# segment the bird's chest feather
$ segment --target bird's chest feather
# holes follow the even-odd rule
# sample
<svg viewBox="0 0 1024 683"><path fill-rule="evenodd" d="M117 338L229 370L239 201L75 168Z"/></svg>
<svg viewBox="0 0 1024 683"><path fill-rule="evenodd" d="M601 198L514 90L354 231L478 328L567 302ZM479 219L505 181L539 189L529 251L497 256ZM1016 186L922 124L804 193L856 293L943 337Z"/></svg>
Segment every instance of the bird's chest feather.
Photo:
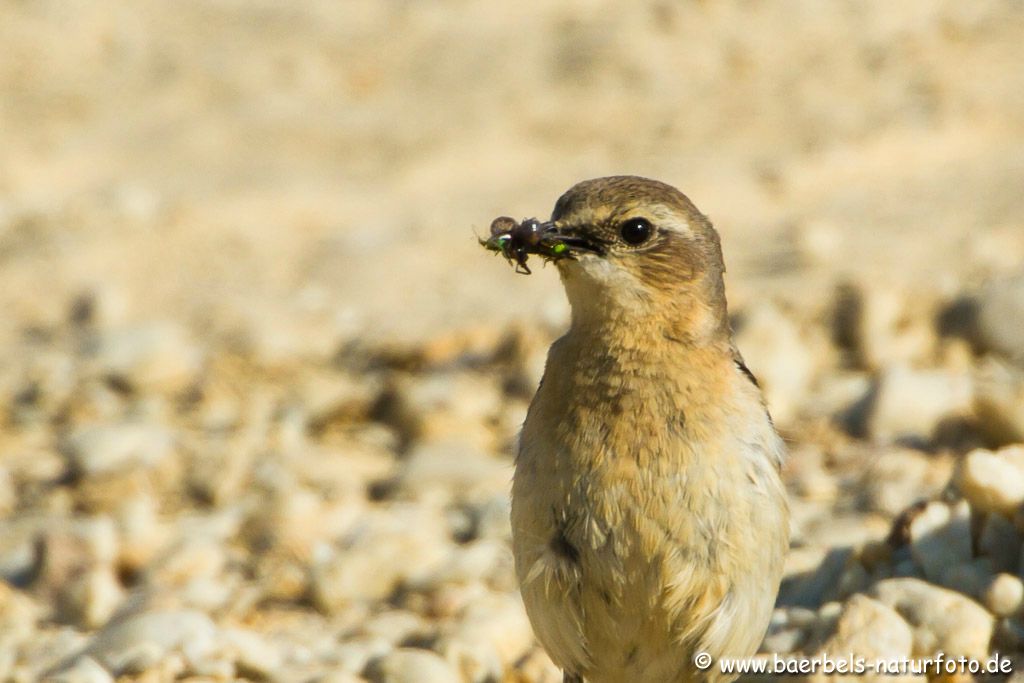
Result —
<svg viewBox="0 0 1024 683"><path fill-rule="evenodd" d="M753 463L766 462L747 426L770 431L770 423L758 424L758 412L730 403L729 392L710 381L694 389L700 374L656 377L644 368L629 372L581 363L574 373L550 374L535 399L522 432L513 491L513 522L516 562L525 601L539 638L561 666L578 669L597 659L621 672L651 680L675 680L672 670L636 669L649 666L678 666L682 641L696 642L733 589L731 564L740 559L719 541L758 531L758 509L768 507L757 482L765 476L775 477L774 469L758 470ZM699 402L698 394L717 398ZM560 362L555 348L551 360Z"/></svg>

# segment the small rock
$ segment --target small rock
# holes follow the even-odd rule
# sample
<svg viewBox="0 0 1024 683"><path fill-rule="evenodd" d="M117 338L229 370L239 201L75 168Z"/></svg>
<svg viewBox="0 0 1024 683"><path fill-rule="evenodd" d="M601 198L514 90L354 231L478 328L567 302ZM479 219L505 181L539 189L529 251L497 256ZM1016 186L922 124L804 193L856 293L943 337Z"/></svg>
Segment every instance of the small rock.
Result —
<svg viewBox="0 0 1024 683"><path fill-rule="evenodd" d="M148 585L172 587L180 587L194 580L216 577L222 573L228 561L223 542L216 538L190 534L182 538L159 556L153 559L144 572L143 579Z"/></svg>
<svg viewBox="0 0 1024 683"><path fill-rule="evenodd" d="M118 424L96 424L78 428L62 443L62 449L68 460L71 471L80 476L95 476L137 468L154 467L173 454L175 441L172 433L163 428L152 425L127 422Z"/></svg>
<svg viewBox="0 0 1024 683"><path fill-rule="evenodd" d="M378 419L394 428L406 444L420 440L443 441L449 439L460 439L478 450L489 451L495 446L493 435L486 426L500 414L503 399L498 388L491 379L466 373L432 373L424 377L399 381L384 393L376 408Z"/></svg>
<svg viewBox="0 0 1024 683"><path fill-rule="evenodd" d="M863 595L853 595L845 604L834 628L818 651L837 659L843 659L853 655L863 657L869 661L910 657L913 653L914 638L911 628L896 611L881 603ZM820 673L809 677L810 681L895 681L904 679L897 676L886 676L869 673L865 675L829 676Z"/></svg>
<svg viewBox="0 0 1024 683"><path fill-rule="evenodd" d="M52 683L114 683L114 678L92 658L87 656L80 656L75 659L72 664L48 676L46 680Z"/></svg>
<svg viewBox="0 0 1024 683"><path fill-rule="evenodd" d="M358 636L347 638L332 651L332 657L339 671L349 672L354 674L363 671L372 660L382 657L393 649L392 644L387 638Z"/></svg>
<svg viewBox="0 0 1024 683"><path fill-rule="evenodd" d="M281 669L284 659L282 653L275 643L252 631L232 628L223 630L223 643L232 651L238 676L250 680L263 680L272 679Z"/></svg>
<svg viewBox="0 0 1024 683"><path fill-rule="evenodd" d="M150 563L155 554L165 545L168 530L160 524L158 512L158 502L152 495L140 494L120 501L114 514L115 522L121 541L118 563L123 569L132 572L137 572Z"/></svg>
<svg viewBox="0 0 1024 683"><path fill-rule="evenodd" d="M983 594L983 602L990 612L1000 617L1009 617L1019 612L1024 602L1024 584L1018 576L1003 573L997 575L990 583Z"/></svg>
<svg viewBox="0 0 1024 683"><path fill-rule="evenodd" d="M970 509L965 499L954 506L938 501L930 502L911 522L909 528L911 554L930 581L938 582L947 569L972 561L972 542L970 524Z"/></svg>
<svg viewBox="0 0 1024 683"><path fill-rule="evenodd" d="M159 392L178 393L194 385L201 367L202 357L198 349L181 330L171 324L156 324L123 328L104 332L99 337L94 357L99 372L142 392Z"/></svg>
<svg viewBox="0 0 1024 683"><path fill-rule="evenodd" d="M822 604L839 581L849 563L854 560L854 551L850 548L832 548L822 557L818 549L808 549L805 562L801 561L803 553L792 553L787 560L786 578L780 588L779 603L789 606L816 608ZM814 562L812 566L806 565Z"/></svg>
<svg viewBox="0 0 1024 683"><path fill-rule="evenodd" d="M42 616L42 609L32 598L4 582L0 581L0 634L11 641L15 641L31 636L35 631L37 623Z"/></svg>
<svg viewBox="0 0 1024 683"><path fill-rule="evenodd" d="M507 461L494 458L467 443L457 440L449 440L440 442L429 442L416 447L408 456L401 468L396 487L402 497L415 500L486 499L508 490L512 472L511 464Z"/></svg>
<svg viewBox="0 0 1024 683"><path fill-rule="evenodd" d="M792 653L798 650L804 643L806 639L806 634L801 628L784 628L771 631L765 637L759 650L762 652L780 654Z"/></svg>
<svg viewBox="0 0 1024 683"><path fill-rule="evenodd" d="M428 574L448 556L452 544L447 535L443 518L422 506L395 506L385 511L364 515L337 548L324 547L318 557L314 558L311 579L312 598L318 608L328 613L337 613L355 602L379 600L388 597L402 580L414 581Z"/></svg>
<svg viewBox="0 0 1024 683"><path fill-rule="evenodd" d="M994 571L998 572L1017 573L1020 566L1020 558L1022 547L1022 539L1013 523L1001 515L995 514L988 514L985 519L978 541L978 550L980 555L989 558Z"/></svg>
<svg viewBox="0 0 1024 683"><path fill-rule="evenodd" d="M936 343L936 337L932 323L932 306L921 306L920 297L897 286L883 286L876 283L866 286L854 283L844 283L838 287L835 294L833 320L833 338L837 345L848 352L853 365L864 368L876 368L885 362L908 362L929 357Z"/></svg>
<svg viewBox="0 0 1024 683"><path fill-rule="evenodd" d="M892 365L882 371L868 400L867 419L867 433L876 440L889 441L908 439L924 442L930 441L941 421L947 418L968 416L972 410L973 389L970 376L963 373L958 374L942 370L916 370L904 365Z"/></svg>
<svg viewBox="0 0 1024 683"><path fill-rule="evenodd" d="M8 468L0 466L0 517L7 517L14 510L17 505L17 494L12 476Z"/></svg>
<svg viewBox="0 0 1024 683"><path fill-rule="evenodd" d="M414 638L423 639L434 627L422 617L412 612L395 609L391 609L375 615L365 620L359 630L359 636L385 640L393 644L402 642Z"/></svg>
<svg viewBox="0 0 1024 683"><path fill-rule="evenodd" d="M301 389L302 404L309 413L309 428L320 433L335 424L344 424L356 421L365 421L373 408L373 404L383 389L378 377L359 377L338 373L328 375L319 373L308 378Z"/></svg>
<svg viewBox="0 0 1024 683"><path fill-rule="evenodd" d="M92 518L79 519L69 523L54 524L42 533L37 542L38 556L38 565L35 578L37 585L41 584L52 590L62 588L76 575L94 568L112 566L118 554L118 539L113 521L104 515Z"/></svg>
<svg viewBox="0 0 1024 683"><path fill-rule="evenodd" d="M106 623L123 599L124 592L112 569L107 566L101 566L74 577L61 588L57 601L57 612L60 619L78 626L85 630L93 630Z"/></svg>
<svg viewBox="0 0 1024 683"><path fill-rule="evenodd" d="M508 547L503 542L483 539L471 542L456 548L446 560L433 571L408 586L411 590L426 592L434 591L446 586L476 582L485 582L496 577L503 568L511 570L512 558Z"/></svg>
<svg viewBox="0 0 1024 683"><path fill-rule="evenodd" d="M991 563L988 558L981 557L965 563L952 565L942 572L940 578L935 582L980 601L987 586L992 582L994 574Z"/></svg>
<svg viewBox="0 0 1024 683"><path fill-rule="evenodd" d="M994 453L983 449L978 449L969 453L964 457L956 474L955 481L959 489L975 509L985 512L1010 515L1024 502L1024 447L1010 447Z"/></svg>
<svg viewBox="0 0 1024 683"><path fill-rule="evenodd" d="M867 509L883 512L894 517L915 503L932 498L944 488L952 474L952 460L927 455L907 449L892 449L882 453L869 463L860 481L864 504Z"/></svg>
<svg viewBox="0 0 1024 683"><path fill-rule="evenodd" d="M430 651L408 648L400 648L370 662L363 674L370 683L462 683L462 679L452 666L438 655Z"/></svg>
<svg viewBox="0 0 1024 683"><path fill-rule="evenodd" d="M532 683L562 683L563 677L561 670L553 663L545 651L540 647L534 647L529 654L517 663L516 670L520 677L513 680L526 681Z"/></svg>
<svg viewBox="0 0 1024 683"><path fill-rule="evenodd" d="M467 642L482 640L490 643L505 666L510 667L528 651L534 641L533 632L518 592L502 594L494 593L484 596L470 604L455 627L449 631L449 636Z"/></svg>
<svg viewBox="0 0 1024 683"><path fill-rule="evenodd" d="M976 387L974 405L978 426L982 434L993 443L1001 445L1024 442L1024 370L1009 365L992 359L985 359L976 373L975 382Z"/></svg>
<svg viewBox="0 0 1024 683"><path fill-rule="evenodd" d="M102 285L79 293L71 303L69 310L69 319L75 325L97 329L110 329L116 326L124 324L128 318L129 306L128 298L124 291L108 286Z"/></svg>
<svg viewBox="0 0 1024 683"><path fill-rule="evenodd" d="M433 647L461 674L461 679L469 683L486 683L502 680L504 669L501 660L494 646L490 641L478 636L472 636L468 639L448 636L442 640Z"/></svg>
<svg viewBox="0 0 1024 683"><path fill-rule="evenodd" d="M993 617L980 605L958 593L911 578L897 578L880 581L867 592L869 596L894 609L912 626L914 637L914 654L921 656L941 651L949 655L972 657L982 659L987 655L995 624Z"/></svg>
<svg viewBox="0 0 1024 683"><path fill-rule="evenodd" d="M743 313L736 332L736 343L742 354L747 365L762 385L770 413L779 422L785 424L794 419L813 378L821 355L805 338L806 332L774 305L762 303Z"/></svg>
<svg viewBox="0 0 1024 683"><path fill-rule="evenodd" d="M326 673L315 679L315 683L366 683L364 679L354 674L344 670L338 670Z"/></svg>
<svg viewBox="0 0 1024 683"><path fill-rule="evenodd" d="M1024 366L1024 270L1008 277L993 280L987 284L978 296L977 331L977 340L982 349L996 353Z"/></svg>
<svg viewBox="0 0 1024 683"><path fill-rule="evenodd" d="M511 537L510 510L510 496L506 491L474 505L472 509L475 522L474 536L481 538L488 538L502 540L508 543Z"/></svg>
<svg viewBox="0 0 1024 683"><path fill-rule="evenodd" d="M203 662L217 647L217 629L209 617L202 613L189 611L140 612L110 623L93 637L84 653L94 658L116 676L138 673L151 668L171 655L182 655L190 663Z"/></svg>

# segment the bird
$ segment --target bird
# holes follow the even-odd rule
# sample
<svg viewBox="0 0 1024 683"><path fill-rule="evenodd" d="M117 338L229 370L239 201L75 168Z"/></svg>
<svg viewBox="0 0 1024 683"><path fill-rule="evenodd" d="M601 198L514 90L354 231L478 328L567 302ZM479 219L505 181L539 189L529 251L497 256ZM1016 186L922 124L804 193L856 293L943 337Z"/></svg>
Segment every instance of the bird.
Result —
<svg viewBox="0 0 1024 683"><path fill-rule="evenodd" d="M725 270L718 233L683 193L666 183L635 176L612 176L579 182L558 198L546 229L568 247L555 262L571 308L569 330L550 347L541 383L530 405L519 438L512 485L511 520L515 571L525 608L536 637L569 683L732 681L708 662L753 655L764 636L776 599L789 542L789 515L781 472L786 453L755 379L732 340L723 276Z"/></svg>

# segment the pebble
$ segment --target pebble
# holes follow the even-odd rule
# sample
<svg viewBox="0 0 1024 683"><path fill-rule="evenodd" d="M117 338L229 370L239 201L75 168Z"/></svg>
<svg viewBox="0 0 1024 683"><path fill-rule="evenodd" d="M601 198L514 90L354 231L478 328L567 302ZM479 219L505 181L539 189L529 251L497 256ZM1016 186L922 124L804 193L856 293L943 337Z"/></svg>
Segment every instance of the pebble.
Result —
<svg viewBox="0 0 1024 683"><path fill-rule="evenodd" d="M895 516L911 505L921 500L926 500L938 494L947 484L952 473L952 464L950 460L912 450L899 448L885 450L869 463L860 481L860 486L865 508Z"/></svg>
<svg viewBox="0 0 1024 683"><path fill-rule="evenodd" d="M454 499L485 500L508 490L513 468L509 461L496 458L461 440L449 439L444 441L426 442L411 450L400 470L396 484L397 493L404 499L444 501Z"/></svg>
<svg viewBox="0 0 1024 683"><path fill-rule="evenodd" d="M978 552L989 559L994 570L998 572L1017 573L1020 566L1020 559L1022 547L1022 539L1013 523L1000 514L988 514L984 520L978 541Z"/></svg>
<svg viewBox="0 0 1024 683"><path fill-rule="evenodd" d="M990 612L1000 617L1008 617L1017 614L1024 605L1024 584L1018 576L1004 573L1000 573L992 580L985 590L982 596L983 602Z"/></svg>
<svg viewBox="0 0 1024 683"><path fill-rule="evenodd" d="M911 656L914 651L914 637L911 628L897 612L878 601L863 595L854 595L842 606L842 611L818 652L825 653L834 658L846 658L852 655L863 657L869 661L882 658L889 659ZM830 677L819 672L808 679L812 681L854 680L873 681L890 680L896 677L877 676L871 673L864 676L844 676Z"/></svg>
<svg viewBox="0 0 1024 683"><path fill-rule="evenodd" d="M174 453L175 439L170 431L162 427L142 423L124 422L111 424L100 423L77 428L62 444L62 450L67 458L69 467L74 474L87 477L108 474L138 468L155 467Z"/></svg>
<svg viewBox="0 0 1024 683"><path fill-rule="evenodd" d="M527 653L533 642L533 632L517 591L508 593L494 593L484 596L470 604L462 615L457 626L448 631L448 636L467 642L481 640L490 643L505 666L509 667Z"/></svg>
<svg viewBox="0 0 1024 683"><path fill-rule="evenodd" d="M972 600L956 592L913 578L896 578L880 581L868 590L867 595L895 610L909 623L913 630L914 642L913 653L921 655L941 651L949 655L962 655L981 659L986 656L994 628L994 618L982 607Z"/></svg>
<svg viewBox="0 0 1024 683"><path fill-rule="evenodd" d="M868 399L867 433L876 440L884 442L907 440L927 443L931 440L941 421L947 418L967 416L972 413L973 389L970 375L938 369L917 370L906 365L894 364L881 371Z"/></svg>
<svg viewBox="0 0 1024 683"><path fill-rule="evenodd" d="M16 507L18 498L14 480L8 468L0 465L0 518L9 516L13 512Z"/></svg>
<svg viewBox="0 0 1024 683"><path fill-rule="evenodd" d="M991 280L978 295L977 340L981 348L1003 356L1024 367L1024 270L1012 275Z"/></svg>
<svg viewBox="0 0 1024 683"><path fill-rule="evenodd" d="M284 662L283 654L275 643L252 631L236 628L222 629L222 643L231 653L239 677L250 680L260 680L273 679L280 671Z"/></svg>
<svg viewBox="0 0 1024 683"><path fill-rule="evenodd" d="M143 392L179 393L195 383L202 365L202 356L199 350L181 329L170 323L159 322L150 324L111 329L100 333L93 358L98 370L105 375Z"/></svg>
<svg viewBox="0 0 1024 683"><path fill-rule="evenodd" d="M61 520L42 532L37 541L38 555L35 583L52 590L61 588L74 576L85 570L113 565L118 555L119 542L113 520L105 515L89 518L82 518L72 521Z"/></svg>
<svg viewBox="0 0 1024 683"><path fill-rule="evenodd" d="M410 589L425 592L435 591L445 586L457 585L501 579L498 575L504 570L507 575L512 573L512 557L509 547L502 542L488 539L482 539L456 547L449 556L434 570L409 585Z"/></svg>
<svg viewBox="0 0 1024 683"><path fill-rule="evenodd" d="M111 674L92 658L88 656L80 656L69 666L61 669L57 672L46 677L50 683L114 683L114 679Z"/></svg>
<svg viewBox="0 0 1024 683"><path fill-rule="evenodd" d="M193 611L160 611L135 614L110 623L96 634L89 643L84 653L100 662L105 668L116 676L140 673L155 666L172 655L181 655L188 663L199 663L213 653L218 647L218 635L216 627L207 615Z"/></svg>
<svg viewBox="0 0 1024 683"><path fill-rule="evenodd" d="M483 637L472 635L466 637L445 637L434 646L435 650L459 672L462 680L471 683L487 683L501 680L505 669L494 645Z"/></svg>
<svg viewBox="0 0 1024 683"><path fill-rule="evenodd" d="M330 671L315 679L315 683L365 683L365 679L345 670Z"/></svg>
<svg viewBox="0 0 1024 683"><path fill-rule="evenodd" d="M818 349L805 339L807 327L801 328L775 305L763 302L744 311L736 331L735 340L746 364L761 383L769 409L774 419L780 423L787 424L795 418L814 377L817 367L823 359Z"/></svg>
<svg viewBox="0 0 1024 683"><path fill-rule="evenodd" d="M454 668L442 657L430 651L410 648L399 648L371 661L362 675L371 683L462 683L462 678Z"/></svg>
<svg viewBox="0 0 1024 683"><path fill-rule="evenodd" d="M965 563L952 565L943 571L937 583L974 598L980 601L986 588L992 581L994 574L991 562L988 558L981 557Z"/></svg>
<svg viewBox="0 0 1024 683"><path fill-rule="evenodd" d="M922 569L926 578L937 583L949 568L970 562L972 558L972 546L970 510L967 501L961 501L954 506L937 500L929 503L911 522L909 528L911 555Z"/></svg>
<svg viewBox="0 0 1024 683"><path fill-rule="evenodd" d="M0 634L11 641L15 641L31 636L39 620L43 615L43 609L29 596L4 582L0 582Z"/></svg>
<svg viewBox="0 0 1024 683"><path fill-rule="evenodd" d="M910 294L901 287L877 284L845 283L836 288L833 305L833 337L839 347L847 351L854 365L865 368L877 368L888 362L909 362L928 357L935 345L936 337L929 316L929 308L916 301L914 306L909 306Z"/></svg>
<svg viewBox="0 0 1024 683"><path fill-rule="evenodd" d="M397 503L388 510L365 514L336 547L324 547L313 561L311 575L312 598L318 608L330 614L344 610L352 603L379 600L389 596L402 580L414 582L427 575L446 559L452 546L443 519L436 511L428 512L423 508Z"/></svg>
<svg viewBox="0 0 1024 683"><path fill-rule="evenodd" d="M1012 515L1024 501L1024 447L1010 447L997 452L980 449L972 451L964 457L956 475L956 483L959 489L975 509L984 512L1007 515Z"/></svg>
<svg viewBox="0 0 1024 683"><path fill-rule="evenodd" d="M56 606L58 619L74 624L85 630L92 630L104 625L124 599L124 591L110 566L100 566L75 576L67 583L61 587Z"/></svg>
<svg viewBox="0 0 1024 683"><path fill-rule="evenodd" d="M979 428L986 438L993 443L1003 445L1024 442L1024 370L993 359L984 359L975 374L975 391L974 410Z"/></svg>

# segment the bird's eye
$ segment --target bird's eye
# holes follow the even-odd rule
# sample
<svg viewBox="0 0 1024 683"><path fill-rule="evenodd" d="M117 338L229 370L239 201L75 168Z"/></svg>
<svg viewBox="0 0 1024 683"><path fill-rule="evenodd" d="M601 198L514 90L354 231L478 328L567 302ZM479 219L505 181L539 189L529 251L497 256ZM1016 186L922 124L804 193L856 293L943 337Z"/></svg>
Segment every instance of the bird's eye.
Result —
<svg viewBox="0 0 1024 683"><path fill-rule="evenodd" d="M624 242L631 245L640 245L649 239L652 235L654 231L652 224L646 218L634 218L623 222L620 227L620 234Z"/></svg>

